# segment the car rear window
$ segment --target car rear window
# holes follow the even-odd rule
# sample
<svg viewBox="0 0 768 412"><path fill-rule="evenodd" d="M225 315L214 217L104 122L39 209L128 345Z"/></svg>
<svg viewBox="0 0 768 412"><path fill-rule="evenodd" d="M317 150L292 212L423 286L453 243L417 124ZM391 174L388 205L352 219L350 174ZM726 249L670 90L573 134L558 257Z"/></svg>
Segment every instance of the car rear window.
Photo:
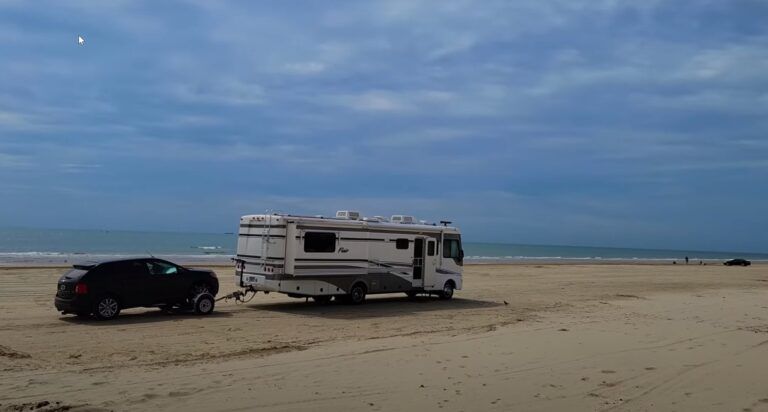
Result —
<svg viewBox="0 0 768 412"><path fill-rule="evenodd" d="M70 269L65 275L65 277L73 278L77 278L81 276L86 273L87 273L87 270L79 269Z"/></svg>

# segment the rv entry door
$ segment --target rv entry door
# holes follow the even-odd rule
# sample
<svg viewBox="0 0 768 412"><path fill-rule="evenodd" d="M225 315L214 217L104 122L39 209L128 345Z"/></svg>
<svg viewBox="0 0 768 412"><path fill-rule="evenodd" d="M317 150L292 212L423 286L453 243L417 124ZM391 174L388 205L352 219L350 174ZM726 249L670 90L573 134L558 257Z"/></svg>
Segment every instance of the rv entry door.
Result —
<svg viewBox="0 0 768 412"><path fill-rule="evenodd" d="M424 287L424 281L423 277L424 273L424 251L425 243L424 238L417 237L414 241L413 269L413 274L412 287Z"/></svg>
<svg viewBox="0 0 768 412"><path fill-rule="evenodd" d="M436 239L432 238L426 238L426 252L422 269L423 273L423 285L425 289L429 289L434 288L437 282L436 275L437 262Z"/></svg>

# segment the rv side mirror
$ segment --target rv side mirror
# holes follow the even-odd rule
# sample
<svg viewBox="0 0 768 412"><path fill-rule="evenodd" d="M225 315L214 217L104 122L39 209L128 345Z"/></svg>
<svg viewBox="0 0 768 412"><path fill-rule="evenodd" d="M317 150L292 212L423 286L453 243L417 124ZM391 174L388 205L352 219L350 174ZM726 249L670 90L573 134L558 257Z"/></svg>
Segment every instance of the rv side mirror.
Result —
<svg viewBox="0 0 768 412"><path fill-rule="evenodd" d="M459 253L459 259L462 260L464 259L464 252L462 248Z"/></svg>

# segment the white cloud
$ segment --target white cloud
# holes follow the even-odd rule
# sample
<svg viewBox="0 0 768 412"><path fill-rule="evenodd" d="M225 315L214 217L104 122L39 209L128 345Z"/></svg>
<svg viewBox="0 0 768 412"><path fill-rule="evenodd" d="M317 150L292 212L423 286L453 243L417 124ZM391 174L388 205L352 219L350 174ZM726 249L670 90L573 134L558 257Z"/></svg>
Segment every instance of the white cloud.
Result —
<svg viewBox="0 0 768 412"><path fill-rule="evenodd" d="M476 137L474 132L467 130L446 128L444 127L429 128L412 130L407 130L400 132L370 139L368 143L372 146L381 147L400 148L415 147L427 144L438 143Z"/></svg>
<svg viewBox="0 0 768 412"><path fill-rule="evenodd" d="M323 63L318 62L314 61L308 61L306 62L289 63L284 66L287 72L294 74L303 75L308 75L320 73L326 70L327 66Z"/></svg>
<svg viewBox="0 0 768 412"><path fill-rule="evenodd" d="M0 110L0 128L13 129L22 129L30 127L34 125L34 119L30 115L24 114L18 112L6 111Z"/></svg>
<svg viewBox="0 0 768 412"><path fill-rule="evenodd" d="M395 93L384 91L369 91L360 94L352 95L346 95L334 98L339 104L356 111L381 112L407 112L416 109L411 102Z"/></svg>
<svg viewBox="0 0 768 412"><path fill-rule="evenodd" d="M35 164L30 156L20 155L5 153L0 152L0 169L22 169L20 170L30 169L34 168Z"/></svg>
<svg viewBox="0 0 768 412"><path fill-rule="evenodd" d="M257 105L264 104L266 100L264 89L260 85L233 78L222 79L214 77L213 78L199 81L190 81L183 83L178 83L171 88L172 95L183 102L192 103L201 103L231 105Z"/></svg>

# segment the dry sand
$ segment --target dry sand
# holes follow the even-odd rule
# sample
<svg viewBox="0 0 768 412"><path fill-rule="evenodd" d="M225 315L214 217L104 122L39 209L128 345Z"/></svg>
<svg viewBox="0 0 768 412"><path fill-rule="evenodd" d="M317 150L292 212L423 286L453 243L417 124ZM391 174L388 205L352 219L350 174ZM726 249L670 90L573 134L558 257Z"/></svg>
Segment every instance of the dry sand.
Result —
<svg viewBox="0 0 768 412"><path fill-rule="evenodd" d="M259 295L248 304L220 303L213 316L167 315L153 309L131 309L112 322L85 321L58 314L52 306L56 280L63 268L1 268L0 277L0 410L18 410L23 406L46 410L75 410L466 410L606 410L755 411L768 409L768 265L732 268L720 266L584 265L471 265L466 268L464 288L451 302L422 297L414 301L398 296L372 297L364 306L318 305L273 294ZM225 292L233 290L231 268L216 268Z"/></svg>

